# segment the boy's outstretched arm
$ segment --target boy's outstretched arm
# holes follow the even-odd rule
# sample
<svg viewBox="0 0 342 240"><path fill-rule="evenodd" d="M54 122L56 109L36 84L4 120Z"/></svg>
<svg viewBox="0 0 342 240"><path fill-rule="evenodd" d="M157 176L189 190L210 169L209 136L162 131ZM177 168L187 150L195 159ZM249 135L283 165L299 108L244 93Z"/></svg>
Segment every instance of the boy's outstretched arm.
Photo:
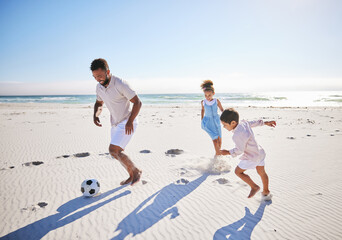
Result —
<svg viewBox="0 0 342 240"><path fill-rule="evenodd" d="M265 121L264 123L264 121L260 119L261 120L248 121L251 127L254 127L266 125L271 127L275 127L276 126L276 122L274 121Z"/></svg>
<svg viewBox="0 0 342 240"><path fill-rule="evenodd" d="M270 127L275 127L276 126L276 122L274 121L267 121L263 123L265 124L263 125L266 125Z"/></svg>
<svg viewBox="0 0 342 240"><path fill-rule="evenodd" d="M251 127L263 126L264 125L264 121L260 119L261 120L257 120L249 121L247 122L249 123Z"/></svg>

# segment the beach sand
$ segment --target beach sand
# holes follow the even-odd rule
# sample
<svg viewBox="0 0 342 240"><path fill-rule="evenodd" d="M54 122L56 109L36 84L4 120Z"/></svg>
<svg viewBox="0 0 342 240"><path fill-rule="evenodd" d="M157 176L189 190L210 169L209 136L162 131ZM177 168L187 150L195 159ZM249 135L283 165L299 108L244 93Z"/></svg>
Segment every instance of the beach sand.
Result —
<svg viewBox="0 0 342 240"><path fill-rule="evenodd" d="M120 186L119 182L127 178L127 173L118 161L107 155L110 136L109 112L105 108L100 118L104 127L96 127L92 121L93 107L89 105L55 104L0 104L0 174L1 180L0 239L228 239L291 239L342 239L342 229L340 225L342 210L340 205L342 197L342 107L303 108L237 107L241 119L256 120L254 119L277 120L277 127L273 129L265 126L252 129L258 142L266 151L266 170L270 179L270 189L273 195L272 201L262 203L259 193L251 199L246 199L250 188L233 173L239 158L223 157L213 164L214 147L210 138L200 127L200 107L180 106L143 106L139 115L139 127L125 151L143 172L141 181L134 186ZM80 184L87 178L96 178L101 184L100 195L92 198L81 197ZM233 148L232 133L223 129L223 149ZM248 174L261 186L261 180L254 170L248 170ZM172 149L184 150L181 154L165 154Z"/></svg>

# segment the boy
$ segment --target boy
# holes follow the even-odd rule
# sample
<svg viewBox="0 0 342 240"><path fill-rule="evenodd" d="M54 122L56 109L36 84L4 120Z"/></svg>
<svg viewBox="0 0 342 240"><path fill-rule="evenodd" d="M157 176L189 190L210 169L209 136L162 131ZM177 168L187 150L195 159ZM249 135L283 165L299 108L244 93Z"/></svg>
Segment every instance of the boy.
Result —
<svg viewBox="0 0 342 240"><path fill-rule="evenodd" d="M264 122L263 120L251 121L247 121L243 120L239 123L239 116L238 112L231 108L230 108L223 111L221 115L220 119L224 127L229 131L233 131L233 136L232 138L235 144L235 148L229 150L221 150L221 155L230 155L235 158L238 155L243 154L240 158L240 162L235 170L235 174L239 177L251 187L250 193L248 197L249 198L253 197L260 189L260 188L248 175L244 173L247 169L256 169L261 178L263 185L262 200L270 200L272 196L270 193L268 186L269 181L268 176L265 171L264 165L265 153L261 146L258 145L255 139L254 134L251 128L253 127L266 125L272 127L276 126L276 121L268 121Z"/></svg>

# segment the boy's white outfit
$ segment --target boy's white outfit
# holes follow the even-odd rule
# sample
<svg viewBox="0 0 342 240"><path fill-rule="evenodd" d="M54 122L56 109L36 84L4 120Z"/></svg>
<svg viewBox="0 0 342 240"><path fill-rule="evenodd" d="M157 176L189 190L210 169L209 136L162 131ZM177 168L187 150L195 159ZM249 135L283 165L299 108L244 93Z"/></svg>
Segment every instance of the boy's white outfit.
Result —
<svg viewBox="0 0 342 240"><path fill-rule="evenodd" d="M131 99L137 95L131 88L128 83L112 75L110 83L107 87L102 86L99 82L97 85L96 92L98 101L103 101L108 109L110 113L110 118L112 127L111 132L111 144L118 146L124 149L134 134L132 132L129 136L125 132L125 128L127 121L131 115L130 102ZM133 132L135 132L138 123L136 119L133 122Z"/></svg>
<svg viewBox="0 0 342 240"><path fill-rule="evenodd" d="M266 155L264 149L256 142L254 134L251 128L258 126L263 126L264 122L261 120L254 121L250 121L242 120L236 127L233 131L233 136L232 138L235 144L235 148L228 150L233 158L241 154L240 161L238 165L241 169L253 169L259 166L264 166L265 162L264 160Z"/></svg>

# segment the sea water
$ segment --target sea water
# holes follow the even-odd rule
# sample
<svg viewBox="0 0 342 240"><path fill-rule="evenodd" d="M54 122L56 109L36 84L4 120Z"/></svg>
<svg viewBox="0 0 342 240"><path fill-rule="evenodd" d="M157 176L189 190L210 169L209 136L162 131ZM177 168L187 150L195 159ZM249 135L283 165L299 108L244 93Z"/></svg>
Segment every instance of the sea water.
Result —
<svg viewBox="0 0 342 240"><path fill-rule="evenodd" d="M294 91L292 92L281 92L249 93L216 93L214 97L218 98L224 106L258 106L291 107L330 106L342 106L342 91L313 91L299 92ZM75 104L93 104L96 100L96 95L35 95L33 96L0 96L0 103L52 103ZM183 105L194 106L199 106L204 97L203 93L191 93L169 94L138 94L144 105L162 105L179 106Z"/></svg>

